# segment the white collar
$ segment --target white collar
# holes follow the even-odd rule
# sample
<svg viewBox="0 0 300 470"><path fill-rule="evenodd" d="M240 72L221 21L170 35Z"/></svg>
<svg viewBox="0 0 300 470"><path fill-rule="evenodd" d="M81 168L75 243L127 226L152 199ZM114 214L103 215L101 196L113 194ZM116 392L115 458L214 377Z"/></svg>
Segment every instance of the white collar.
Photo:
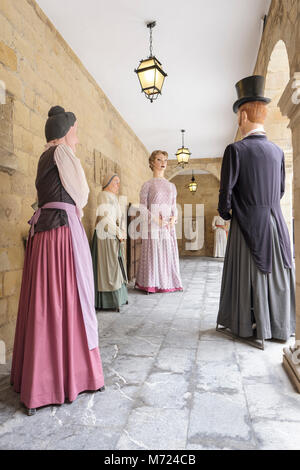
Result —
<svg viewBox="0 0 300 470"><path fill-rule="evenodd" d="M263 126L259 127L255 129L254 129L249 132L244 136L243 135L243 139L253 134L258 133L265 135L266 133L266 132Z"/></svg>

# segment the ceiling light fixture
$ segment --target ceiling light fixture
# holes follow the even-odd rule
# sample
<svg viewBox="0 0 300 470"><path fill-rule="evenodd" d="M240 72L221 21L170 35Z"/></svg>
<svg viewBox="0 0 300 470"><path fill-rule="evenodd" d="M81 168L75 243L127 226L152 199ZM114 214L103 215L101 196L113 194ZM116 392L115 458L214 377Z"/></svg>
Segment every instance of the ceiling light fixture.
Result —
<svg viewBox="0 0 300 470"><path fill-rule="evenodd" d="M189 149L184 146L184 136L185 130L181 130L182 134L182 147L177 150L176 155L178 163L178 165L181 165L183 169L188 163L191 155Z"/></svg>
<svg viewBox="0 0 300 470"><path fill-rule="evenodd" d="M150 101L152 103L161 93L165 78L167 75L162 68L162 66L158 59L153 55L152 42L152 30L156 25L155 21L148 23L146 27L150 29L150 56L146 59L140 61L140 66L134 71L137 73L140 83L142 91L145 95Z"/></svg>
<svg viewBox="0 0 300 470"><path fill-rule="evenodd" d="M194 195L197 190L197 183L194 176L194 172L192 170L192 177L190 185L189 183L189 188L190 192Z"/></svg>

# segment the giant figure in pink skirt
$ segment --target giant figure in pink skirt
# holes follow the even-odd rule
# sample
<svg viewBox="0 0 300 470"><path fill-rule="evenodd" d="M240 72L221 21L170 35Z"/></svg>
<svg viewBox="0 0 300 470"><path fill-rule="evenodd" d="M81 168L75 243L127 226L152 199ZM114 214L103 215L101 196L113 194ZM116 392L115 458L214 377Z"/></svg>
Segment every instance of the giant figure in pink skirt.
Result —
<svg viewBox="0 0 300 470"><path fill-rule="evenodd" d="M182 285L179 268L179 260L175 226L177 219L176 197L177 193L175 185L164 178L164 173L167 166L168 154L164 151L157 150L152 153L149 159L149 165L153 172L153 178L145 183L141 188L140 197L140 206L142 221L142 243L141 254L135 287L148 293L161 292L172 292L182 290Z"/></svg>
<svg viewBox="0 0 300 470"><path fill-rule="evenodd" d="M16 392L20 393L21 402L26 406L29 415L35 414L37 408L51 404L62 404L67 400L72 403L80 392L88 391L104 390L104 381L101 361L98 345L98 333L97 322L94 306L94 285L91 255L86 235L81 222L84 207L87 203L89 190L83 169L79 160L75 155L77 140L77 122L74 114L56 105L49 112L45 132L48 144L39 161L36 182L38 201L38 209L30 221L31 226L26 251L14 347L11 380Z"/></svg>

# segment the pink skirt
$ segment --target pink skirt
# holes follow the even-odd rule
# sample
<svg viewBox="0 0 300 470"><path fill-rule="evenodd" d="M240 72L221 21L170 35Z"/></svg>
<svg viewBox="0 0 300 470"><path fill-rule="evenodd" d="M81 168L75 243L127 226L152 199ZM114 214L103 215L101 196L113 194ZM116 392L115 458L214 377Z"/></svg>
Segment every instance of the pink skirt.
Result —
<svg viewBox="0 0 300 470"><path fill-rule="evenodd" d="M19 393L21 401L28 408L36 408L51 404L63 404L65 400L74 401L79 393L90 390L94 391L104 386L104 380L99 349L89 350L85 330L77 286L72 247L72 241L69 227L64 226L56 229L35 234L33 238L29 238L26 251L14 346L11 380L15 391Z"/></svg>
<svg viewBox="0 0 300 470"><path fill-rule="evenodd" d="M135 286L139 289L147 292L156 293L183 291L180 273L178 248L175 228L171 231L164 229L160 229L158 239L152 239L150 231L147 239L142 239L141 251Z"/></svg>
<svg viewBox="0 0 300 470"><path fill-rule="evenodd" d="M181 287L177 288L165 289L161 289L157 287L146 287L140 286L137 282L135 285L135 288L142 290L146 292L153 293L166 293L179 291L183 291L183 288Z"/></svg>

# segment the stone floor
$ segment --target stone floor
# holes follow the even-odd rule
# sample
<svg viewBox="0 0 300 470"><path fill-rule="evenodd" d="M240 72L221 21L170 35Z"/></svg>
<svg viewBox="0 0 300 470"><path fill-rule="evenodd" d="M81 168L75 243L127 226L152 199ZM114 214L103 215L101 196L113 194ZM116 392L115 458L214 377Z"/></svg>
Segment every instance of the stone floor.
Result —
<svg viewBox="0 0 300 470"><path fill-rule="evenodd" d="M119 313L98 313L100 332L100 346L106 381L106 392L81 394L73 404L45 407L32 417L26 416L17 396L10 387L8 376L2 375L0 383L0 449L177 449L300 449L300 395L294 391L281 365L283 343L268 340L264 352L241 342L232 340L215 331L222 267L221 261L208 259L182 259L181 264L184 291L172 294L155 294L147 296L138 291L130 289L130 304Z"/></svg>

